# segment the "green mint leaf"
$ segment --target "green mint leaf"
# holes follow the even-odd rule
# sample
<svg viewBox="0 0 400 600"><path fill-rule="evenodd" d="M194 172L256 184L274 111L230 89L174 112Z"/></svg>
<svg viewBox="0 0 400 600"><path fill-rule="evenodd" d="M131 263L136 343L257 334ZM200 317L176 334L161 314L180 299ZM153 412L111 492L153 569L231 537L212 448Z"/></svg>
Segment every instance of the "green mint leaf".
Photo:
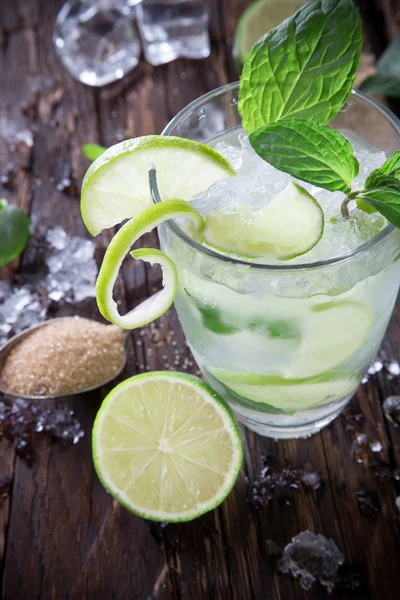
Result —
<svg viewBox="0 0 400 600"><path fill-rule="evenodd" d="M364 189L368 190L376 188L389 187L396 187L400 178L400 151L396 151L382 166L372 172L367 178L364 185ZM367 210L358 203L358 207L367 212L372 212Z"/></svg>
<svg viewBox="0 0 400 600"><path fill-rule="evenodd" d="M370 206L384 216L386 219L400 229L400 182L398 182L397 188L391 187L385 187L362 191L360 194L360 198L362 202Z"/></svg>
<svg viewBox="0 0 400 600"><path fill-rule="evenodd" d="M256 153L276 168L304 181L331 191L341 191L348 193L351 189L351 181L357 176L359 168L358 160L354 157L351 143L337 131L313 121L302 119L284 120L264 125L249 135L249 140Z"/></svg>
<svg viewBox="0 0 400 600"><path fill-rule="evenodd" d="M366 93L371 93L380 94L396 98L400 98L400 33L396 38L391 42L377 63L377 74L363 81L359 88Z"/></svg>
<svg viewBox="0 0 400 600"><path fill-rule="evenodd" d="M106 148L97 144L86 144L82 146L82 152L86 158L87 158L92 161L96 160L106 149Z"/></svg>
<svg viewBox="0 0 400 600"><path fill-rule="evenodd" d="M25 213L17 206L9 205L5 199L0 199L0 267L6 265L21 254L25 247L29 238L29 219Z"/></svg>
<svg viewBox="0 0 400 600"><path fill-rule="evenodd" d="M399 179L395 178L394 176L385 174L378 169L378 170L372 172L367 178L364 185L364 190L369 190L379 188L393 188L397 189L399 185Z"/></svg>
<svg viewBox="0 0 400 600"><path fill-rule="evenodd" d="M383 165L371 173L369 177L367 178L366 183L373 177L378 174L382 174L390 176L400 180L400 151L396 151Z"/></svg>
<svg viewBox="0 0 400 600"><path fill-rule="evenodd" d="M265 123L273 122L285 118L309 118L324 123L328 122L339 112L351 91L359 62L363 39L362 35L360 13L351 0L317 0L304 5L291 17L269 32L257 42L248 55L241 75L239 109L245 130L250 133Z"/></svg>

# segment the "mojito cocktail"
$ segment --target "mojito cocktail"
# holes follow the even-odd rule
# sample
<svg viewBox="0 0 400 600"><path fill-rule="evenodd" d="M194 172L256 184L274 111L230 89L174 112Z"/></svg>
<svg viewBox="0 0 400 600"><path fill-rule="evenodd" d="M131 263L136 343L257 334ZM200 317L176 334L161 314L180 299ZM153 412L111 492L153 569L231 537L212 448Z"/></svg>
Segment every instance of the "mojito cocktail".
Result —
<svg viewBox="0 0 400 600"><path fill-rule="evenodd" d="M396 299L400 277L399 232L379 213L366 214L358 210L351 220L341 214L340 192L333 193L309 184L302 184L316 199L324 211L325 223L323 235L314 248L305 254L285 261L274 258L239 258L235 252L222 253L207 244L207 221L212 222L210 228L220 226L219 238L234 244L236 235L241 236L235 218L243 209L257 215L277 195L283 193L294 179L263 161L252 148L242 127L237 108L238 85L233 83L201 98L179 114L165 130L163 134L190 138L209 144L225 156L237 171L237 177L217 182L193 204L206 221L206 242L201 245L188 236L178 223L168 222L159 227L161 246L177 266L179 283L175 303L189 345L206 379L231 405L240 420L258 433L276 438L300 437L312 434L336 417L353 395L381 343ZM380 166L400 141L397 122L383 109L367 98L354 92L333 125L352 142L355 155L360 163L360 171L354 186L361 186L369 173ZM257 236L255 231L254 238L248 240L250 249Z"/></svg>
<svg viewBox="0 0 400 600"><path fill-rule="evenodd" d="M175 304L191 350L209 385L186 373L155 372L141 374L119 385L106 399L96 419L93 450L96 467L105 487L121 502L136 514L163 521L189 520L217 506L231 489L243 460L243 443L232 412L250 429L273 438L303 437L313 434L337 416L355 392L381 343L399 290L400 271L400 122L383 106L352 90L363 44L361 15L351 0L313 0L257 41L247 56L239 82L213 91L192 103L173 119L161 136L149 135L125 141L108 149L94 148L99 155L87 172L83 183L81 209L86 228L94 235L125 221L108 245L96 284L96 298L102 316L127 331L149 324ZM162 266L162 289L123 314L112 292L125 257ZM142 234L158 227L161 249L135 247Z"/></svg>

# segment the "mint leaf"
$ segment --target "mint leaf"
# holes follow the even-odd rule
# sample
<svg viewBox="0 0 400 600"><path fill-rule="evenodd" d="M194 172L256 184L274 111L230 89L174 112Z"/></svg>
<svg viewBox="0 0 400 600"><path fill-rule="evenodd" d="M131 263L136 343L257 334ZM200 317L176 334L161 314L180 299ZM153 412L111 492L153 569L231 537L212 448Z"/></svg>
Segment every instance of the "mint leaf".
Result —
<svg viewBox="0 0 400 600"><path fill-rule="evenodd" d="M379 170L375 170L367 178L364 185L364 189L368 190L385 187L390 188L397 188L399 184L399 180L391 175L387 175Z"/></svg>
<svg viewBox="0 0 400 600"><path fill-rule="evenodd" d="M385 187L388 188L392 187L396 188L400 179L400 151L396 151L382 166L372 172L367 178L364 185L364 189L368 190ZM358 208L370 213L375 211L369 207L366 207L361 201L357 201Z"/></svg>
<svg viewBox="0 0 400 600"><path fill-rule="evenodd" d="M370 206L384 216L386 219L400 229L400 182L398 182L397 188L393 187L384 187L363 191L361 192L359 196L362 202Z"/></svg>
<svg viewBox="0 0 400 600"><path fill-rule="evenodd" d="M396 190L399 188L400 174L400 151L396 151L382 166L372 172L367 178L365 182L363 191L367 191L382 188L391 188ZM367 213L370 214L376 211L376 209L361 200L357 200L357 207Z"/></svg>
<svg viewBox="0 0 400 600"><path fill-rule="evenodd" d="M365 183L366 187L376 175L381 174L387 175L395 178L400 180L400 151L396 151L382 166L372 172L368 177Z"/></svg>
<svg viewBox="0 0 400 600"><path fill-rule="evenodd" d="M316 122L303 119L281 120L276 123L270 123L262 126L249 135L250 142L256 153L276 168L304 181L331 191L339 190L348 193L351 189L351 181L357 176L359 168L358 162L354 156L351 143L337 131L322 125Z"/></svg>
<svg viewBox="0 0 400 600"><path fill-rule="evenodd" d="M377 63L377 74L367 79L361 83L360 88L363 92L380 94L396 98L400 98L400 33L396 38L391 42Z"/></svg>
<svg viewBox="0 0 400 600"><path fill-rule="evenodd" d="M273 122L285 118L311 118L322 123L328 122L339 112L351 91L359 61L363 41L359 11L350 0L317 0L304 5L291 17L269 32L257 42L246 59L240 82L240 92L239 109L245 130L250 133L265 123Z"/></svg>
<svg viewBox="0 0 400 600"><path fill-rule="evenodd" d="M0 267L5 265L21 254L25 247L29 238L29 220L26 214L17 206L9 205L5 199L0 199Z"/></svg>
<svg viewBox="0 0 400 600"><path fill-rule="evenodd" d="M82 152L86 158L87 158L92 161L96 160L106 149L106 148L97 144L86 144L82 146Z"/></svg>

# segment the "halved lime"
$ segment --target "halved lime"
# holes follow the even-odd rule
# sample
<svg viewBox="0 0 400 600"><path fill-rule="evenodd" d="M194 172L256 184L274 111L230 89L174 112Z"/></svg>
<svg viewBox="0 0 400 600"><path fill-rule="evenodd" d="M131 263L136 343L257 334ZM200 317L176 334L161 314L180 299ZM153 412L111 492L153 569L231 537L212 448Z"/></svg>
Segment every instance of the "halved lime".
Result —
<svg viewBox="0 0 400 600"><path fill-rule="evenodd" d="M113 389L103 402L95 420L92 439L94 464L98 475L104 486L115 498L129 510L147 519L172 522L189 521L213 509L225 499L236 481L243 459L243 444L239 428L229 407L209 386L197 378L183 373L154 372L130 378Z"/></svg>
<svg viewBox="0 0 400 600"><path fill-rule="evenodd" d="M349 300L326 302L315 305L304 325L302 341L298 350L296 358L284 372L285 377L293 378L302 377L309 377L339 367L352 357L364 343L372 323L372 313L370 308L364 303Z"/></svg>
<svg viewBox="0 0 400 600"><path fill-rule="evenodd" d="M204 241L210 246L222 252L231 253L245 257L273 256L285 260L304 254L313 248L321 238L324 230L324 215L320 206L313 196L296 183L290 183L285 189L274 197L266 207L256 211L246 208L235 214L225 214L214 211L208 215L205 222Z"/></svg>
<svg viewBox="0 0 400 600"><path fill-rule="evenodd" d="M213 149L203 144L182 138L158 136L146 136L125 141L109 148L90 166L83 181L81 201L81 211L83 220L90 233L96 235L104 229L119 223L125 219L134 217L143 209L152 205L152 200L149 183L149 170L155 167L157 174L157 182L161 198L167 200L178 198L189 200L209 187L218 180L235 175L235 171L224 157Z"/></svg>
<svg viewBox="0 0 400 600"><path fill-rule="evenodd" d="M348 371L327 371L315 377L291 379L276 375L231 372L214 368L209 370L213 377L240 396L253 402L267 405L286 411L295 411L304 410L319 405L340 400L352 394L356 390L360 379Z"/></svg>
<svg viewBox="0 0 400 600"><path fill-rule="evenodd" d="M130 220L119 230L110 243L106 251L99 273L96 284L96 297L99 309L102 315L111 322L124 329L132 329L149 323L166 312L173 302L176 294L177 274L175 266L171 259L161 251L153 249L139 249L130 253L133 258L147 261L151 264L158 263L163 271L163 289L143 302L125 315L120 315L117 304L113 298L113 288L123 261L132 246L144 233L148 232L166 220L178 218L189 218L193 223L196 232L201 232L204 223L201 215L186 202L181 200L169 200L151 206L143 210L135 217Z"/></svg>
<svg viewBox="0 0 400 600"><path fill-rule="evenodd" d="M236 31L234 42L234 57L240 70L243 65L247 55L254 44L267 32L278 25L302 6L307 0L259 0L252 3L243 13L240 18Z"/></svg>

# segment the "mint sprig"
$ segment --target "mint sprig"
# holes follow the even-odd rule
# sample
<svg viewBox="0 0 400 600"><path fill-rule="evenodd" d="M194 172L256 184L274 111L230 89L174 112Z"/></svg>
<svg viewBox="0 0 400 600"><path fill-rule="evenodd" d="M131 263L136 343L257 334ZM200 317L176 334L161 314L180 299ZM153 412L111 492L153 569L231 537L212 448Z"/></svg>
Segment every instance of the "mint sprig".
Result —
<svg viewBox="0 0 400 600"><path fill-rule="evenodd" d="M18 207L13 205L9 205L5 199L0 199L0 267L4 266L20 255L24 249L29 239L29 217Z"/></svg>
<svg viewBox="0 0 400 600"><path fill-rule="evenodd" d="M277 168L311 184L333 191L341 191L347 194L342 204L342 215L348 217L348 204L355 199L359 209L368 213L378 211L400 229L400 152L396 152L383 166L369 175L362 189L351 192L352 180L357 176L359 167L350 143L338 132L325 126L341 109L351 91L358 65L363 42L360 13L351 0L315 0L302 7L292 16L261 38L250 52L246 60L240 82L239 112L253 148L265 160ZM391 66L386 58L383 65L400 73L398 63Z"/></svg>
<svg viewBox="0 0 400 600"><path fill-rule="evenodd" d="M361 28L361 19L359 11L350 0L317 0L304 5L291 17L272 30L257 42L248 55L240 80L240 98L238 107L245 130L250 133L264 124L287 118L308 118L324 123L330 121L341 109L352 88L359 62L363 40Z"/></svg>
<svg viewBox="0 0 400 600"><path fill-rule="evenodd" d="M357 176L359 169L359 164L353 153L351 143L337 131L314 121L303 119L281 120L275 123L269 123L260 127L249 136L250 142L257 154L276 168L304 181L331 191L342 191L349 194L351 188L351 181Z"/></svg>

